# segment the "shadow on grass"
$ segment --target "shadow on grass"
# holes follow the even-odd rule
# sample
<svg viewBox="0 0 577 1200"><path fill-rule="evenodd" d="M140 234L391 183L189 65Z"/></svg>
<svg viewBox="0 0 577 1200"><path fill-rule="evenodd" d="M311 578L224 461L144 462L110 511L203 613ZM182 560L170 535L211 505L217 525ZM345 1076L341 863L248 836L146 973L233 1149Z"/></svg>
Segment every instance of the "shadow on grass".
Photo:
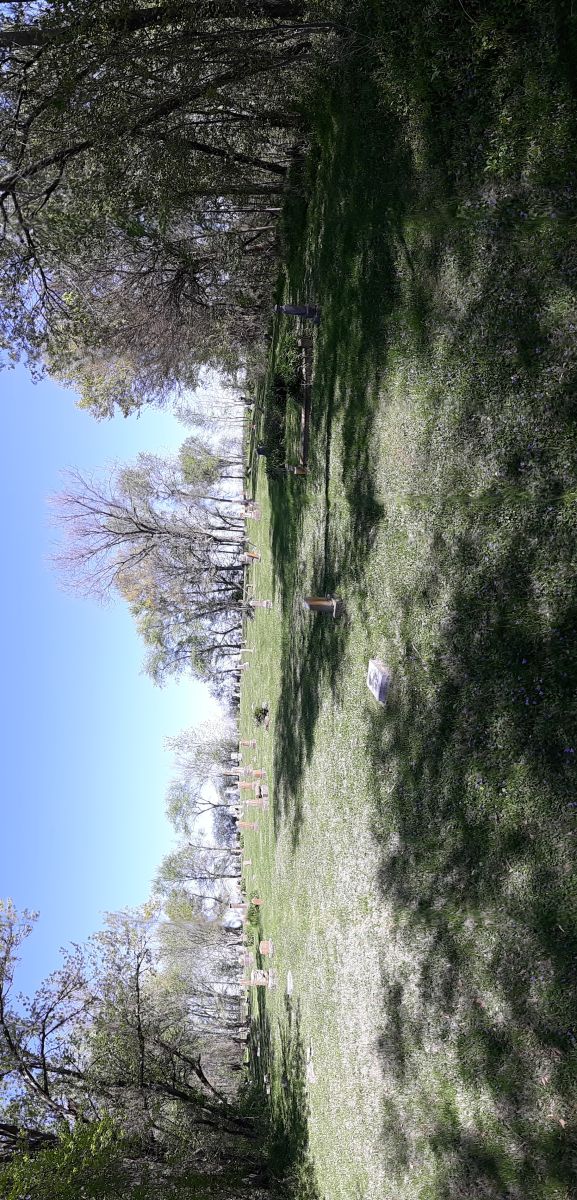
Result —
<svg viewBox="0 0 577 1200"><path fill-rule="evenodd" d="M291 820L293 844L298 844L302 815L302 779L304 766L312 753L322 691L327 685L336 693L348 634L346 620L338 623L301 613L301 601L305 591L304 566L298 555L306 504L321 500L322 513L316 532L311 587L316 594L338 593L350 580L362 600L364 567L382 511L375 489L376 451L373 438L373 426L387 350L387 321L396 301L396 285L389 221L398 221L400 187L407 168L394 147L394 137L386 123L382 122L373 82L352 72L325 112L324 153L319 156L315 196L308 208L308 242L316 249L303 277L290 279L290 299L316 299L323 305L311 410L309 478L270 483L273 561L283 600L283 641L280 696L275 723L275 819ZM342 486L350 511L349 529L331 525L331 455L334 417L342 417L343 463ZM359 144L357 140L359 107L363 112L368 136ZM339 205L323 205L325 196L339 196ZM306 295L312 285L315 296Z"/></svg>
<svg viewBox="0 0 577 1200"><path fill-rule="evenodd" d="M565 535L559 529L562 506L530 504L482 514L484 536L503 524L510 532L490 566L477 541L481 519L472 512L470 535L457 540L440 534L421 596L404 598L405 658L388 708L382 713L371 710L367 746L372 764L373 827L382 851L380 879L383 896L396 912L408 942L418 948L419 968L413 972L411 1003L405 1002L405 985L383 968L383 1027L379 1044L383 1069L401 1095L412 1086L415 1055L437 1041L455 1060L457 1076L453 1081L491 1099L490 1106L506 1135L490 1129L485 1136L464 1127L449 1084L445 1108L436 1113L430 1143L438 1169L436 1197L453 1200L466 1194L496 1197L513 1184L523 1194L541 1194L539 1187L572 1187L576 1179L577 971L576 777L577 681L573 650L577 627L577 580L559 564L558 581L546 619L535 610L535 579L553 546L565 561L576 522L568 520ZM414 630L419 627L419 606L432 606L451 580L451 607L435 649L424 662L414 651ZM385 1117L385 1141L398 1171L408 1162L401 1107L391 1099Z"/></svg>
<svg viewBox="0 0 577 1200"><path fill-rule="evenodd" d="M276 595L277 582L280 584L283 608L290 603L299 567L299 547L303 517L307 502L306 481L302 478L289 476L285 479L269 479L268 486L271 509L271 540L274 570L273 579L273 596Z"/></svg>
<svg viewBox="0 0 577 1200"><path fill-rule="evenodd" d="M451 1062L452 1078L429 1078L431 1102L419 1129L434 1162L433 1200L572 1195L577 1174L577 894L575 848L577 833L577 675L573 652L577 631L574 512L562 499L575 487L575 407L574 304L576 269L573 222L576 182L554 137L569 150L576 120L557 84L549 15L563 6L524 6L543 37L532 46L511 7L491 4L493 48L472 44L483 21L440 6L387 6L400 31L390 43L393 62L386 87L410 116L403 132L385 111L369 75L341 80L340 95L317 114L321 148L301 256L290 254L289 297L323 304L312 409L310 488L322 501L313 552L312 575L326 591L353 585L362 599L375 527L383 517L375 423L381 385L393 345L427 382L423 461L416 470L426 522L435 531L418 590L398 589L401 663L387 710L367 709L374 833L381 851L380 887L412 956L411 978L383 963L383 1019L378 1048L390 1091L383 1113L383 1140L392 1175L402 1180L415 1153L412 1099L428 1107L418 1056ZM337 695L348 629L301 613L298 593L311 572L297 560L306 497L280 488L273 504L274 567L283 589L284 634L275 746L275 820L291 820L295 845L302 821L302 781L326 687ZM470 499L466 486L489 462L500 486ZM413 138L420 105L420 180L401 147ZM335 481L330 450L337 416L342 433L342 477ZM465 1122L458 1089L479 1098L480 1109ZM347 520L331 518L336 484L347 499ZM527 158L531 145L540 145L540 157Z"/></svg>
<svg viewBox="0 0 577 1200"><path fill-rule="evenodd" d="M275 1054L265 995L258 988L251 1029L250 1054L250 1073L261 1103L265 1104L264 1119L267 1130L265 1156L272 1194L296 1200L321 1200L312 1162L309 1155L308 1106L306 1087L306 1049L303 1043L299 1008L286 996L283 1018L279 1022L280 1056Z"/></svg>
<svg viewBox="0 0 577 1200"><path fill-rule="evenodd" d="M335 620L330 615L316 615L304 610L301 597L296 595L291 613L285 618L281 662L281 689L275 717L274 748L274 822L276 832L280 823L290 824L293 847L298 845L303 818L302 778L305 764L311 757L314 746L316 724L323 695L328 687L333 697L337 694L349 629L346 613ZM330 543L325 558L325 530L319 534L319 547L314 560L313 577L319 581L318 595L338 592L339 577L334 572Z"/></svg>

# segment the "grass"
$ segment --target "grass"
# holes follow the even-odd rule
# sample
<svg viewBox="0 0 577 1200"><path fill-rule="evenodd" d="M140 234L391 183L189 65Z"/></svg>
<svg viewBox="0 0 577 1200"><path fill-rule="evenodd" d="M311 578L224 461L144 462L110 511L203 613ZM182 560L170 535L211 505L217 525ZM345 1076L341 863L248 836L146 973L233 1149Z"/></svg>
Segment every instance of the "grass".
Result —
<svg viewBox="0 0 577 1200"><path fill-rule="evenodd" d="M247 635L257 650L243 684L242 723L253 734L252 709L264 699L271 705L271 729L257 732L259 759L270 771L272 810L246 838L254 865L247 885L263 896L262 929L277 945L278 989L259 997L255 1025L268 1065L272 1156L287 1191L301 1197L458 1200L462 1197L567 1200L575 1193L577 1036L576 716L577 353L574 17L568 4L387 5L363 3L355 8L356 36L345 48L336 91L323 81L309 104L314 115L305 204L290 204L285 221L284 296L323 304L315 351L309 478L267 481L261 469L256 486L263 517L253 532L264 556L253 572L257 593L275 599L273 612L258 611ZM387 708L378 708L365 687L366 661L377 653L391 665L394 681ZM347 615L337 623L303 612L302 595L327 592L343 596ZM273 372L288 318L277 319L269 371ZM289 969L295 982L289 1005L284 992Z"/></svg>

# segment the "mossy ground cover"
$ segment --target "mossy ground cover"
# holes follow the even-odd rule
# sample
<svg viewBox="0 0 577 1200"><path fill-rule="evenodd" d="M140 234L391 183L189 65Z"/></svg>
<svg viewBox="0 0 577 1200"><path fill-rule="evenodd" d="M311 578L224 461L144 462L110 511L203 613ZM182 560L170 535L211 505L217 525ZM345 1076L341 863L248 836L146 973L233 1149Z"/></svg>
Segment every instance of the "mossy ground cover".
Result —
<svg viewBox="0 0 577 1200"><path fill-rule="evenodd" d="M356 8L357 34L344 50L336 88L325 79L311 99L312 146L285 219L285 268L279 295L323 304L315 345L309 478L267 479L261 462L255 485L264 516L252 529L263 556L252 575L256 592L275 601L247 627L253 654L241 701L243 732L254 734L254 705L270 702L271 729L258 731L258 759L269 771L271 810L245 840L253 863L246 886L263 897L261 929L275 940L278 987L254 1001L262 1054L252 1062L269 1097L276 1160L296 1196L455 1200L462 1197L570 1199L576 1188L577 955L576 788L577 281L574 16L568 4L390 5L364 4ZM367 660L381 655L394 671L388 707L376 706L365 686ZM347 614L337 622L303 612L301 596L328 592L342 596ZM286 337L287 318L277 318L269 371ZM295 988L285 996L288 970Z"/></svg>

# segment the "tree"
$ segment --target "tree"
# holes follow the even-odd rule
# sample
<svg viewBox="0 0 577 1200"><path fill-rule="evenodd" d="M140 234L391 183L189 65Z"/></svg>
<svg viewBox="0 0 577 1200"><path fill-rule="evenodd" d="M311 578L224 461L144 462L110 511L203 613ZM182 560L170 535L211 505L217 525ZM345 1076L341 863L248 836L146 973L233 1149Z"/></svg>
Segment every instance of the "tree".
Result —
<svg viewBox="0 0 577 1200"><path fill-rule="evenodd" d="M166 739L166 745L172 752L175 763L181 776L196 778L202 780L221 780L224 769L230 768L231 754L238 749L238 735L232 721L221 718L217 720L208 720L182 730L177 734Z"/></svg>
<svg viewBox="0 0 577 1200"><path fill-rule="evenodd" d="M270 284L276 239L274 210L286 186L288 156L298 122L296 95L317 34L327 23L310 21L300 0L175 0L160 5L139 0L50 0L9 4L0 29L1 88L0 133L3 166L0 183L2 329L5 343L37 365L46 356L56 374L83 387L84 402L104 416L118 403L125 412L182 380L189 381L200 363L231 364L262 327L262 305Z"/></svg>
<svg viewBox="0 0 577 1200"><path fill-rule="evenodd" d="M56 560L69 585L103 597L112 588L118 589L130 606L149 654L147 668L155 682L188 669L199 675L212 676L240 647L244 570L241 557L245 542L243 515L214 495L205 495L204 482L187 482L180 463L143 454L134 466L112 473L107 483L71 472L68 490L57 499L57 519L65 531L66 543Z"/></svg>
<svg viewBox="0 0 577 1200"><path fill-rule="evenodd" d="M153 1159L175 1120L190 1129L204 1129L232 1138L253 1138L255 1126L206 1078L195 1036L188 1026L181 998L173 996L169 1004L165 989L158 986L158 963L154 945L154 922L145 914L123 913L109 919L106 928L86 945L64 955L62 964L26 1003L23 1015L10 1001L17 950L31 928L30 914L19 915L10 904L0 909L0 1074L8 1101L9 1121L23 1129L41 1127L53 1132L110 1117L126 1137L135 1138Z"/></svg>

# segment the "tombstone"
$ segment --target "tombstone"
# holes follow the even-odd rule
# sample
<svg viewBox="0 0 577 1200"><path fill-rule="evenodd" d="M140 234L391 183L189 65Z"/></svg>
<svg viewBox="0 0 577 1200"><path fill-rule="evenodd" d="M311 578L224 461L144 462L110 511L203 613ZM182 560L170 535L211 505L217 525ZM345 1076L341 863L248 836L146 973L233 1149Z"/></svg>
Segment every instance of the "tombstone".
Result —
<svg viewBox="0 0 577 1200"><path fill-rule="evenodd" d="M241 829L253 831L258 831L259 826L257 821L238 821L238 828Z"/></svg>
<svg viewBox="0 0 577 1200"><path fill-rule="evenodd" d="M261 907L264 903L262 899L258 897L253 897L250 902L253 906L257 907Z"/></svg>
<svg viewBox="0 0 577 1200"><path fill-rule="evenodd" d="M245 780L241 780L238 785L240 790L252 790L254 786L252 782Z"/></svg>
<svg viewBox="0 0 577 1200"><path fill-rule="evenodd" d="M271 970L255 969L250 972L250 979L244 979L240 981L243 986L276 988L276 974Z"/></svg>
<svg viewBox="0 0 577 1200"><path fill-rule="evenodd" d="M287 474L291 474L297 476L308 476L308 467L301 465L291 465L287 464L285 468Z"/></svg>
<svg viewBox="0 0 577 1200"><path fill-rule="evenodd" d="M272 957L274 954L274 945L272 939L264 939L259 942L259 950L262 956L267 957Z"/></svg>
<svg viewBox="0 0 577 1200"><path fill-rule="evenodd" d="M269 973L267 970L257 969L252 970L248 979L244 978L240 981L242 986L247 987L269 987Z"/></svg>
<svg viewBox="0 0 577 1200"><path fill-rule="evenodd" d="M368 664L367 685L372 694L378 702L384 706L386 703L391 681L391 673L389 669L381 659L371 659Z"/></svg>
<svg viewBox="0 0 577 1200"><path fill-rule="evenodd" d="M244 869L250 867L252 867L252 859L250 858L243 858L242 863L242 868Z"/></svg>
<svg viewBox="0 0 577 1200"><path fill-rule="evenodd" d="M249 562L253 560L256 561L261 561L261 555L260 551L246 551L243 556L243 561Z"/></svg>
<svg viewBox="0 0 577 1200"><path fill-rule="evenodd" d="M244 747L248 747L256 749L257 744L256 739L242 739L239 741L239 745Z"/></svg>
<svg viewBox="0 0 577 1200"><path fill-rule="evenodd" d="M247 807L252 807L264 812L268 811L269 805L268 799L261 797L256 797L252 798L247 798L245 802Z"/></svg>
<svg viewBox="0 0 577 1200"><path fill-rule="evenodd" d="M249 605L254 608L272 609L274 603L270 600L264 600L252 599L249 601Z"/></svg>
<svg viewBox="0 0 577 1200"><path fill-rule="evenodd" d="M251 966L254 962L254 953L248 950L243 950L239 956L238 960L241 965L246 966Z"/></svg>
<svg viewBox="0 0 577 1200"><path fill-rule="evenodd" d="M310 304L286 304L282 305L274 305L274 312L284 315L295 316L313 320L316 325L320 324L321 314L321 310L318 305Z"/></svg>
<svg viewBox="0 0 577 1200"><path fill-rule="evenodd" d="M341 615L343 608L343 601L330 595L324 597L312 596L304 597L302 602L304 607L307 611L327 615L331 615L334 619Z"/></svg>
<svg viewBox="0 0 577 1200"><path fill-rule="evenodd" d="M261 778L266 778L266 769L258 768L252 768L252 776L254 779Z"/></svg>

